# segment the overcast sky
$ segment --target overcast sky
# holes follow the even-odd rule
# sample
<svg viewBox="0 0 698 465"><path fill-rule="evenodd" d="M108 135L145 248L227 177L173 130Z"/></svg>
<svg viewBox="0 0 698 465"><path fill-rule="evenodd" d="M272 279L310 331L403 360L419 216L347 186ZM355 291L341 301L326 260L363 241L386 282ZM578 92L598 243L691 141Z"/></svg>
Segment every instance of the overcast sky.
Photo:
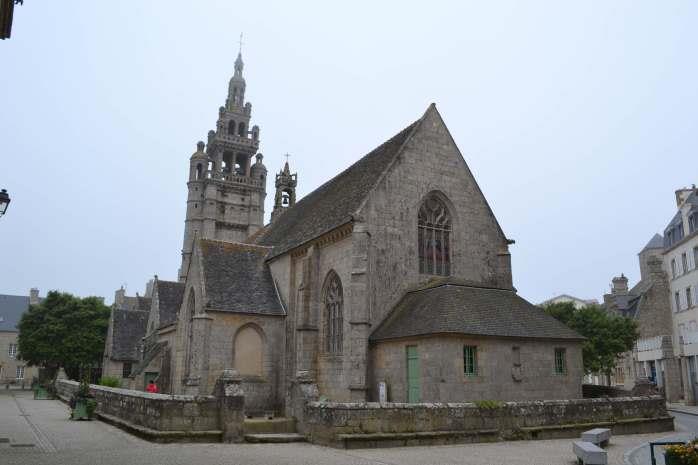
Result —
<svg viewBox="0 0 698 465"><path fill-rule="evenodd" d="M0 42L0 186L8 189L13 202L0 223L0 293L27 295L30 286L105 297L111 303L114 290L124 283L132 295L153 275L176 280L183 231L189 155L215 124L218 107L223 104L242 32L248 100L253 104L253 123L261 127L261 150L271 174L281 168L286 151L299 175L299 193L302 197L423 114L430 102L435 102L507 236L517 241L511 248L515 285L523 296L536 303L562 292L585 298L601 298L613 276L623 272L634 282L639 278L637 254L654 233L662 231L675 212L674 189L698 182L698 27L698 1L483 2L260 2L152 0L137 2L27 0L15 9L12 39ZM267 185L267 219L273 202L273 185Z"/></svg>

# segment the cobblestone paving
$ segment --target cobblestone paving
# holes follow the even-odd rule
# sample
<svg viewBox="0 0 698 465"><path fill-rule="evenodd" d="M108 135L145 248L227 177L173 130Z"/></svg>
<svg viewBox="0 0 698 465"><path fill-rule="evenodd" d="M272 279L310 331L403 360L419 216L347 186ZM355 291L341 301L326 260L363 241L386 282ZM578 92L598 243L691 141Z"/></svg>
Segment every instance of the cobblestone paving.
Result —
<svg viewBox="0 0 698 465"><path fill-rule="evenodd" d="M11 443L0 443L0 465L54 464L59 465L149 465L153 464L174 465L243 465L291 464L328 465L335 464L376 465L468 464L473 465L572 465L576 463L571 452L571 440L526 441L486 444L356 450L345 451L305 444L260 445L254 444L153 444L134 437L118 429L98 421L86 422L68 421L68 407L57 401L34 401L28 392L12 395L0 393L0 438L10 437ZM647 435L615 436L609 448L609 464L623 465L623 453L647 442L667 435L667 433ZM12 442L33 443L33 447L12 447Z"/></svg>

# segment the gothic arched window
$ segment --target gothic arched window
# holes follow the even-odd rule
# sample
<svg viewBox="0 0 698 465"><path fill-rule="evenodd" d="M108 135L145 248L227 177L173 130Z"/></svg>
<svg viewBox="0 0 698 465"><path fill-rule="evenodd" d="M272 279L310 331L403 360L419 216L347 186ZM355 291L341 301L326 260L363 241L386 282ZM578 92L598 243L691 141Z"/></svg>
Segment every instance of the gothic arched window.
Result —
<svg viewBox="0 0 698 465"><path fill-rule="evenodd" d="M235 135L236 131L236 122L233 120L231 120L228 125L228 134L233 135Z"/></svg>
<svg viewBox="0 0 698 465"><path fill-rule="evenodd" d="M446 205L437 195L430 194L423 202L420 208L418 218L418 237L419 269L420 273L446 276L450 275L450 238L452 223L451 216Z"/></svg>
<svg viewBox="0 0 698 465"><path fill-rule="evenodd" d="M324 297L325 313L325 325L326 347L327 352L334 353L342 353L343 325L343 294L341 281L338 275L332 270L328 275L325 281Z"/></svg>
<svg viewBox="0 0 698 465"><path fill-rule="evenodd" d="M245 123L241 122L239 125L238 130L238 135L242 137L244 137L247 135Z"/></svg>

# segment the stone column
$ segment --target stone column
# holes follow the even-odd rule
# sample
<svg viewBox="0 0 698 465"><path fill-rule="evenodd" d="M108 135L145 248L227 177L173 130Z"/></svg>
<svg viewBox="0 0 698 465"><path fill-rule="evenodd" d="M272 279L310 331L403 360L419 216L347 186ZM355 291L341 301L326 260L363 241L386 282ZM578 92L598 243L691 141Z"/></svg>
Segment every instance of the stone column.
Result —
<svg viewBox="0 0 698 465"><path fill-rule="evenodd" d="M350 327L350 396L352 401L366 401L368 388L367 382L368 360L368 341L370 320L367 275L368 274L370 237L365 223L355 223L352 234L352 266L349 287L349 310L348 314Z"/></svg>
<svg viewBox="0 0 698 465"><path fill-rule="evenodd" d="M244 392L241 386L242 379L236 369L225 369L217 381L214 393L218 399L220 420L220 427L222 431L222 442L229 443L237 443L244 442L244 405L245 401Z"/></svg>
<svg viewBox="0 0 698 465"><path fill-rule="evenodd" d="M318 289L322 284L318 282L319 251L313 246L308 249L305 257L300 261L301 273L301 283L298 289L296 305L296 367L298 372L304 372L314 379L316 375L315 361L318 353Z"/></svg>
<svg viewBox="0 0 698 465"><path fill-rule="evenodd" d="M677 402L682 396L683 387L681 381L681 365L677 357L663 359L664 365L664 384L666 396L666 400L669 402Z"/></svg>
<svg viewBox="0 0 698 465"><path fill-rule="evenodd" d="M185 382L185 393L192 395L205 395L210 393L208 383L208 365L209 355L210 329L212 318L207 313L193 315L192 324L192 346L190 349L191 365L188 379Z"/></svg>
<svg viewBox="0 0 698 465"><path fill-rule="evenodd" d="M686 357L680 357L681 364L681 368L682 374L684 401L686 405L696 405L696 399L695 399L692 387L693 381L691 378L691 372L688 365L690 362L690 358Z"/></svg>
<svg viewBox="0 0 698 465"><path fill-rule="evenodd" d="M305 408L308 402L317 401L319 397L319 390L317 384L307 371L298 371L292 389L293 389L291 410L292 416L296 418L297 429L300 434L306 434L305 419Z"/></svg>

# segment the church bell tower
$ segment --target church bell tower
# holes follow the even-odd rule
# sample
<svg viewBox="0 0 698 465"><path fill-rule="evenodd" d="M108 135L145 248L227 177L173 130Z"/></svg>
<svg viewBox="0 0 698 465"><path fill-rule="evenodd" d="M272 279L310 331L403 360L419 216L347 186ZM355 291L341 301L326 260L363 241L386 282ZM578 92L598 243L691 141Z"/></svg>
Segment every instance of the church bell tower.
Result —
<svg viewBox="0 0 698 465"><path fill-rule="evenodd" d="M209 131L207 143L198 142L196 151L190 158L187 205L181 267L179 271L179 281L184 282L188 271L194 240L198 238L232 241L243 241L263 227L267 171L262 162L264 156L257 152L259 145L259 126L250 126L252 106L245 99L246 84L243 74L244 63L240 52L234 64L234 73L229 82L225 106L220 107L215 131Z"/></svg>
<svg viewBox="0 0 698 465"><path fill-rule="evenodd" d="M288 161L287 160L282 171L276 175L275 188L276 186L275 202L271 217L272 222L282 214L285 210L285 209L294 205L296 200L297 173L291 174Z"/></svg>

